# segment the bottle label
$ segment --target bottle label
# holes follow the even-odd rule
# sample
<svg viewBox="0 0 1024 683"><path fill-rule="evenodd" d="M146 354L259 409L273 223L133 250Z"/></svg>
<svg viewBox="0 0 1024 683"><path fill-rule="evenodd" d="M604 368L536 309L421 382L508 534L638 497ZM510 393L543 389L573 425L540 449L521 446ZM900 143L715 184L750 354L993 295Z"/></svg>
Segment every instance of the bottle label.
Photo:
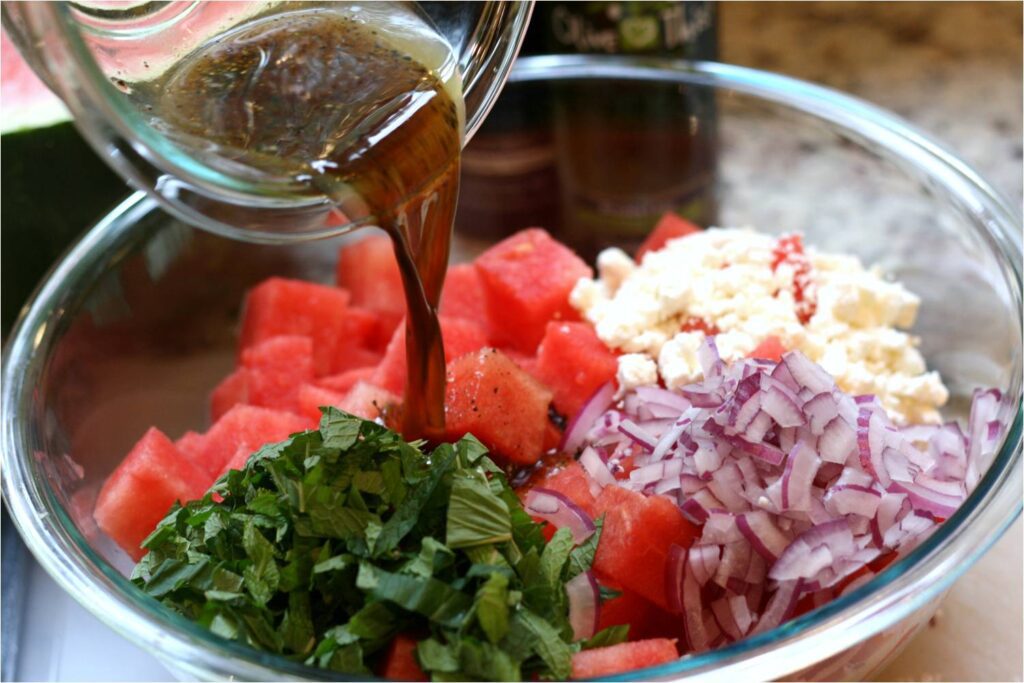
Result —
<svg viewBox="0 0 1024 683"><path fill-rule="evenodd" d="M709 2L606 2L602 3L552 3L547 15L549 47L554 50L584 53L620 53L673 55L690 58L713 58L715 51L715 7Z"/></svg>

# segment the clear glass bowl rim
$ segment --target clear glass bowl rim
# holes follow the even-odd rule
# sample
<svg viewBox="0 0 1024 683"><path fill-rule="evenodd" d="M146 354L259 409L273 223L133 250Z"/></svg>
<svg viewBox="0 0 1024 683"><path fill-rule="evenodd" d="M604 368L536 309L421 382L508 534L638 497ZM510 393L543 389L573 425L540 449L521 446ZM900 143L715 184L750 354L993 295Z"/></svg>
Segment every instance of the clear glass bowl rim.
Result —
<svg viewBox="0 0 1024 683"><path fill-rule="evenodd" d="M134 225L158 206L138 191L92 228L51 271L24 310L5 348L2 370L2 487L4 500L31 552L62 588L107 625L175 667L199 677L210 674L241 679L344 679L335 673L312 668L221 639L146 597L90 547L47 485L29 451L31 440L27 425L35 380L44 368L44 350L56 334L64 302L113 260L120 249L140 239ZM1015 379L1008 397L1010 412L1005 439L989 470L966 503L917 549L864 586L779 628L725 648L608 678L614 680L691 677L719 681L776 679L815 664L891 626L940 595L996 541L1022 511L1021 454L1022 412L1020 379ZM967 164L901 119L860 99L789 77L720 63L619 57L554 55L520 59L510 77L511 83L541 80L610 79L648 80L700 85L734 91L822 119L896 163L923 172L927 179L968 207L982 227L975 227L999 261L1021 320L1021 215ZM1021 353L1017 350L1014 377L1021 376Z"/></svg>

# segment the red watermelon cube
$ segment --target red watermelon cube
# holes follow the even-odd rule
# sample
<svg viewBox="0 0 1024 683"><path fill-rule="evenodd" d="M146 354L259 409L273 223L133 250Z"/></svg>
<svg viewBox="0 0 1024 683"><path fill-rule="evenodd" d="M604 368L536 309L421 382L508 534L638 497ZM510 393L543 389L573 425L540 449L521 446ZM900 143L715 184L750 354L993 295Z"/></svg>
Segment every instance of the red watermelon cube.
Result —
<svg viewBox="0 0 1024 683"><path fill-rule="evenodd" d="M494 349L486 348L457 359L449 365L447 377L446 402L446 433L453 442L467 433L472 433L500 459L519 465L533 465L544 451L548 420L548 411L552 396L550 391L519 368L508 356Z"/></svg>
<svg viewBox="0 0 1024 683"><path fill-rule="evenodd" d="M248 403L248 370L244 368L238 368L224 379L213 389L210 399L210 413L212 421L216 421L235 405Z"/></svg>
<svg viewBox="0 0 1024 683"><path fill-rule="evenodd" d="M305 384L300 387L298 398L299 413L318 424L322 415L320 407L325 406L339 407L345 397L344 393L334 391L312 384Z"/></svg>
<svg viewBox="0 0 1024 683"><path fill-rule="evenodd" d="M364 367L345 371L338 374L320 378L316 380L316 384L319 386L337 393L345 394L359 381L369 381L376 371L376 367Z"/></svg>
<svg viewBox="0 0 1024 683"><path fill-rule="evenodd" d="M107 479L99 493L93 515L99 527L136 561L146 554L139 546L165 516L175 501L184 502L202 497L213 482L213 477L184 457L167 436L154 427L149 429L117 468Z"/></svg>
<svg viewBox="0 0 1024 683"><path fill-rule="evenodd" d="M252 405L298 412L300 386L314 379L313 343L308 336L284 335L265 340L243 350L241 364L248 372L247 381L248 403Z"/></svg>
<svg viewBox="0 0 1024 683"><path fill-rule="evenodd" d="M672 212L666 212L659 220L657 224L638 249L636 255L636 261L640 263L647 252L661 250L668 241L702 231L700 227Z"/></svg>
<svg viewBox="0 0 1024 683"><path fill-rule="evenodd" d="M592 326L586 323L552 322L547 325L545 335L538 348L536 373L539 379L553 390L555 408L566 417L572 418L596 391L615 377L617 366L617 358L598 337Z"/></svg>
<svg viewBox="0 0 1024 683"><path fill-rule="evenodd" d="M439 306L439 314L452 318L460 318L473 321L481 325L487 325L487 311L479 276L473 264L461 264L450 267L447 272Z"/></svg>
<svg viewBox="0 0 1024 683"><path fill-rule="evenodd" d="M634 641L652 638L676 638L683 632L681 617L666 612L634 592L617 585L608 585L620 593L617 597L602 602L599 614L598 630L618 625L630 625L628 640Z"/></svg>
<svg viewBox="0 0 1024 683"><path fill-rule="evenodd" d="M401 324L395 331L382 360L371 379L372 383L399 395L404 391L407 375L406 340L405 325ZM439 321L444 345L445 357L448 362L484 347L487 343L486 334L483 328L472 321L454 318L440 317Z"/></svg>
<svg viewBox="0 0 1024 683"><path fill-rule="evenodd" d="M653 666L678 659L679 655L674 640L661 638L622 643L610 646L580 651L572 655L572 677L577 679L584 678L596 678Z"/></svg>
<svg viewBox="0 0 1024 683"><path fill-rule="evenodd" d="M398 681L426 681L430 678L420 667L416 658L417 641L409 635L399 633L392 641L387 649L379 675L384 679Z"/></svg>
<svg viewBox="0 0 1024 683"><path fill-rule="evenodd" d="M329 372L336 374L352 369L377 365L382 358L385 343L379 340L381 320L379 315L367 309L363 309L352 306L347 310L342 333L336 341L334 359Z"/></svg>
<svg viewBox="0 0 1024 683"><path fill-rule="evenodd" d="M595 498L590 489L591 480L589 476L578 462L571 460L561 464L557 464L531 480L529 488L545 488L560 493L590 515L594 515ZM525 499L526 490L520 489L521 497Z"/></svg>
<svg viewBox="0 0 1024 683"><path fill-rule="evenodd" d="M666 592L666 567L670 548L674 543L688 549L699 531L684 518L677 505L664 496L648 496L617 486L607 486L595 500L595 516L605 515L603 531L595 556L593 566L596 573L637 593L664 610L670 610Z"/></svg>
<svg viewBox="0 0 1024 683"><path fill-rule="evenodd" d="M202 446L205 437L197 432L188 430L174 443L179 452L187 458L192 459L199 451Z"/></svg>
<svg viewBox="0 0 1024 683"><path fill-rule="evenodd" d="M362 382L357 383L341 401L337 407L344 411L368 420L375 420L383 416L386 409L398 403L400 398L391 392L367 382Z"/></svg>
<svg viewBox="0 0 1024 683"><path fill-rule="evenodd" d="M328 374L334 361L336 341L343 333L350 293L342 289L308 282L274 277L267 280L249 291L244 308L240 348L244 349L276 336L287 335L307 336L312 340L315 374Z"/></svg>
<svg viewBox="0 0 1024 683"><path fill-rule="evenodd" d="M389 339L393 331L405 314L405 298L401 275L390 238L383 234L375 234L345 245L340 249L337 268L337 284L351 292L353 305L371 310L380 316L379 340L382 345Z"/></svg>
<svg viewBox="0 0 1024 683"><path fill-rule="evenodd" d="M236 405L225 413L206 433L202 446L193 461L215 479L223 473L226 465L239 448L245 447L251 452L265 444L283 440L293 433L302 431L313 426L308 419L294 413L247 405Z"/></svg>
<svg viewBox="0 0 1024 683"><path fill-rule="evenodd" d="M756 348L748 354L749 358L768 360L775 362L780 362L783 354L787 351L777 336L768 336L758 344Z"/></svg>
<svg viewBox="0 0 1024 683"><path fill-rule="evenodd" d="M479 257L475 264L484 293L492 341L500 346L507 345L529 354L535 351L543 336L547 323L552 320L577 320L578 316L567 300L579 278L592 276L592 271L573 251L555 240L543 229L531 228L515 234L490 248Z"/></svg>

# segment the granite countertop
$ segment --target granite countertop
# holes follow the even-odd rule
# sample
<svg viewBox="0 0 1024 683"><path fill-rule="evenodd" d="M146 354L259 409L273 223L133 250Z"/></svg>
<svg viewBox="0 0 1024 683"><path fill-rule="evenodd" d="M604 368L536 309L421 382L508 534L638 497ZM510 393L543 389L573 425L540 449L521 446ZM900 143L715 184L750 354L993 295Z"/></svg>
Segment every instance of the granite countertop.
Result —
<svg viewBox="0 0 1024 683"><path fill-rule="evenodd" d="M721 60L778 72L837 88L894 111L940 140L989 180L1008 199L1019 204L1022 196L1022 7L1019 3L947 2L874 3L856 2L820 3L733 3L720 5ZM1022 680L1024 629L1022 613L1022 525L1020 519L996 545L954 585L933 621L879 676L879 680L962 681Z"/></svg>

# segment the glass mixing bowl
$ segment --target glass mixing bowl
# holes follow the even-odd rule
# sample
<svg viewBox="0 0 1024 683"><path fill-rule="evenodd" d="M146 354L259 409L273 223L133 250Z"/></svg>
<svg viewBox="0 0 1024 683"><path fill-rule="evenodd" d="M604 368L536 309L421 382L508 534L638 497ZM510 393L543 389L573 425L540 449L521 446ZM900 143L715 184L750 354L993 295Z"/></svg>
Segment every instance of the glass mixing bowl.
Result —
<svg viewBox="0 0 1024 683"><path fill-rule="evenodd" d="M953 395L947 414L959 417L973 386L995 386L1003 390L1004 439L979 486L962 507L917 549L864 586L773 631L712 652L620 677L650 679L755 680L778 679L863 679L884 665L927 621L952 583L991 546L1021 511L1021 216L964 163L904 122L859 100L788 78L732 66L588 57L543 57L520 60L510 89L588 82L611 100L626 87L681 88L715 102L702 121L691 112L675 112L680 130L714 132L714 183L719 225L751 224L771 233L802 230L808 242L823 249L847 251L881 267L923 298L916 328L930 366L941 371ZM276 247L235 242L193 229L160 212L153 200L135 194L89 232L56 267L22 315L3 358L3 495L30 549L59 584L100 619L159 658L182 677L251 679L338 678L219 638L161 607L125 579L131 563L94 525L90 513L97 488L148 425L155 424L171 436L206 427L206 395L233 364L236 323L244 290L271 274L331 281L336 243L320 242ZM476 232L458 237L455 253L464 259L486 241ZM566 152L556 144L552 149L561 174Z"/></svg>

